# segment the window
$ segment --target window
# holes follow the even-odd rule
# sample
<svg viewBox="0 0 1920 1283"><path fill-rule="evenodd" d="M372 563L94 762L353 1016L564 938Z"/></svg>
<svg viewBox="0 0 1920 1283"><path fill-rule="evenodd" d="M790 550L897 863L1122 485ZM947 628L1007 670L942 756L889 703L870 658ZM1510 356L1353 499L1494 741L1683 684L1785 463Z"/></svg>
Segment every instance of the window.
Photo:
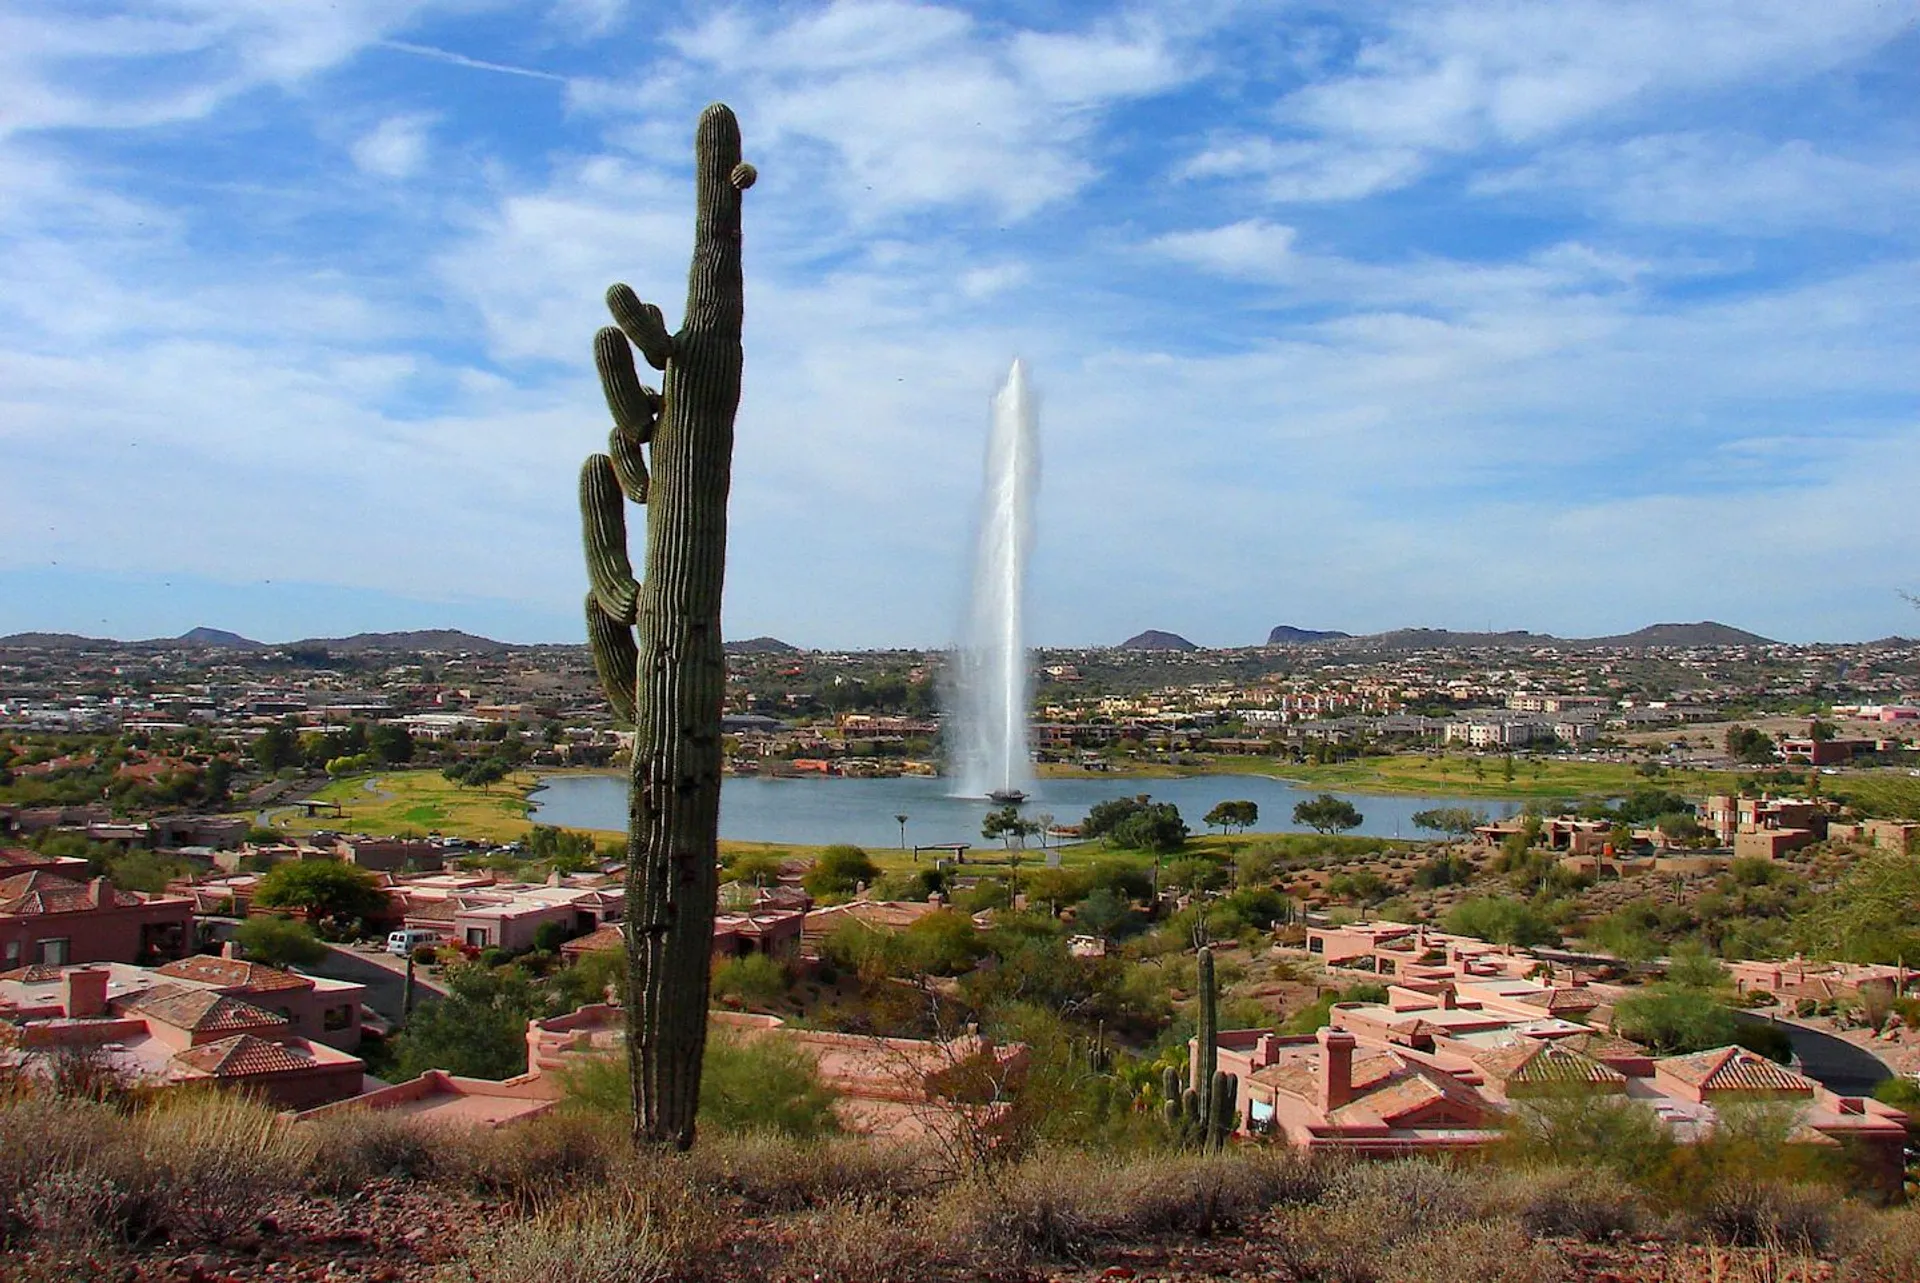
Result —
<svg viewBox="0 0 1920 1283"><path fill-rule="evenodd" d="M324 1031L336 1031L348 1029L352 1024L353 1009L351 1005L342 1005L324 1009L322 1015L322 1026Z"/></svg>
<svg viewBox="0 0 1920 1283"><path fill-rule="evenodd" d="M484 947L488 945L488 934L486 928L467 928L466 933L466 945L473 947Z"/></svg>
<svg viewBox="0 0 1920 1283"><path fill-rule="evenodd" d="M68 961L70 940L65 938L38 941L38 956L37 961L42 964L52 966L64 966Z"/></svg>

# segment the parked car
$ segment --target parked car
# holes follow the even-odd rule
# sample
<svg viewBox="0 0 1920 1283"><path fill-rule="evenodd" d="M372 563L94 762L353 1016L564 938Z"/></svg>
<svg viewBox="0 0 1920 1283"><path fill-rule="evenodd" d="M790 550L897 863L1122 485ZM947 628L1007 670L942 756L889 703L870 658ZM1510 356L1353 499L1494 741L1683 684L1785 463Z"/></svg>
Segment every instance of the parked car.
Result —
<svg viewBox="0 0 1920 1283"><path fill-rule="evenodd" d="M404 958L420 945L436 943L441 939L438 934L430 930L420 929L402 929L391 932L387 938L386 950L389 954Z"/></svg>

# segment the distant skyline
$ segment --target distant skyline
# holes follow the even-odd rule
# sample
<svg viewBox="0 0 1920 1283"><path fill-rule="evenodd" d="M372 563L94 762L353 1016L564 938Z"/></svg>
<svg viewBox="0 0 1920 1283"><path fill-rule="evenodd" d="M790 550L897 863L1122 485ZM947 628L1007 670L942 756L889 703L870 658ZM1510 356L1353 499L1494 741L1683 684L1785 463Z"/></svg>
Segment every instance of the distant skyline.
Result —
<svg viewBox="0 0 1920 1283"><path fill-rule="evenodd" d="M961 622L992 390L1017 354L1039 388L1042 467L1030 630L1037 645L1111 644L1152 627L1210 646L1257 644L1276 623L1368 634L1407 626L1598 636L1709 618L1786 641L1855 641L1920 630L1912 509L1920 475L1920 38L1912 6L1846 0L1372 4L634 4L619 0L168 0L132 5L0 0L0 576L0 629L148 638L211 625L263 640L451 627L519 643L580 639L575 470L607 433L589 350L606 284L626 279L678 324L691 236L690 133L705 101L733 104L761 179L746 201L747 367L736 454L726 632L825 648L951 645Z"/></svg>

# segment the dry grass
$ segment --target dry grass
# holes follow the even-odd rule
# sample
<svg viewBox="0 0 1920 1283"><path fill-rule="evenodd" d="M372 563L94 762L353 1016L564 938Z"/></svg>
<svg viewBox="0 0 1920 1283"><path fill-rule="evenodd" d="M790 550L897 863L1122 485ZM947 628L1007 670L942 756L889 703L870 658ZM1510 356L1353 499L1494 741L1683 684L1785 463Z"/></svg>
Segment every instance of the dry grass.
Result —
<svg viewBox="0 0 1920 1283"><path fill-rule="evenodd" d="M986 1168L959 1182L937 1180L927 1154L843 1137L807 1143L771 1136L718 1137L686 1155L631 1152L623 1130L591 1115L556 1114L502 1131L459 1132L374 1113L347 1113L291 1128L263 1106L226 1094L191 1092L115 1104L21 1093L0 1099L0 1275L38 1279L125 1275L127 1262L249 1239L255 1221L292 1198L331 1200L386 1180L422 1182L425 1199L478 1197L484 1228L442 1272L448 1283L568 1283L599 1279L670 1283L777 1277L875 1283L890 1279L1012 1277L1127 1259L1195 1253L1305 1283L1422 1283L1463 1278L1532 1283L1567 1277L1585 1253L1634 1262L1613 1276L1693 1283L1920 1283L1920 1210L1880 1211L1822 1188L1730 1177L1704 1187L1677 1213L1601 1173L1548 1165L1528 1170L1420 1161L1345 1163L1306 1159L1283 1149L1248 1145L1219 1156L1050 1150Z"/></svg>

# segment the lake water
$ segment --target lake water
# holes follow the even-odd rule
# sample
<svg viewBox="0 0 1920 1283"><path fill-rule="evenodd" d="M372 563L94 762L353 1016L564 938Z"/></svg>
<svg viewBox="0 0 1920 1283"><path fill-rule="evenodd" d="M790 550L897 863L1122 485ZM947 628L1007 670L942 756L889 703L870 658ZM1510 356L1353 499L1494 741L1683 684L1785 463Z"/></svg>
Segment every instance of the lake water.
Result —
<svg viewBox="0 0 1920 1283"><path fill-rule="evenodd" d="M951 780L918 776L877 779L822 777L795 779L741 776L724 779L719 834L729 840L816 845L846 843L873 848L899 848L901 830L893 817L905 813L907 843L923 845L963 842L982 847L981 821L992 806L982 799L950 796ZM1132 777L1042 779L1022 811L1030 820L1050 815L1057 824L1077 824L1096 802L1145 793L1176 805L1194 833L1208 832L1200 818L1222 800L1244 799L1256 802L1260 817L1252 832L1306 832L1291 820L1294 804L1319 793L1271 777L1235 774L1151 779ZM534 822L571 828L622 830L626 827L626 779L624 775L572 774L545 778L531 796ZM1498 817L1518 811L1518 802L1434 796L1335 794L1353 803L1365 819L1355 833L1376 836L1425 837L1410 820L1415 812L1443 806L1474 806Z"/></svg>

